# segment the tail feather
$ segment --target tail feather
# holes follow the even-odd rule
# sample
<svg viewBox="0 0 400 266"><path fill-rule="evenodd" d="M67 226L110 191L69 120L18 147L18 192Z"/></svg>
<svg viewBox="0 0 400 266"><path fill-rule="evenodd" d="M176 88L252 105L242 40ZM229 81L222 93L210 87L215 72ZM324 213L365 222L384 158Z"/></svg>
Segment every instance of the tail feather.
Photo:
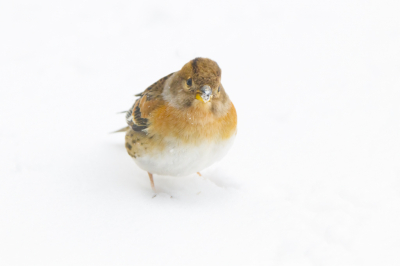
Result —
<svg viewBox="0 0 400 266"><path fill-rule="evenodd" d="M124 132L128 131L130 127L128 126L123 128L122 128L116 131L110 133L117 133Z"/></svg>

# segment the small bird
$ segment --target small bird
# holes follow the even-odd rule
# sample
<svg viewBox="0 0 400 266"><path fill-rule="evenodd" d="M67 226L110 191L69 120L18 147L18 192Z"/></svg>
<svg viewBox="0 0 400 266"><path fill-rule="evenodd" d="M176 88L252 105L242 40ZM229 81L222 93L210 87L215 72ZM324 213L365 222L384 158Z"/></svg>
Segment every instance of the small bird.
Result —
<svg viewBox="0 0 400 266"><path fill-rule="evenodd" d="M199 174L203 170L224 157L232 145L237 132L237 116L235 108L221 83L221 70L215 61L205 58L195 58L183 66L181 70L170 74L157 81L140 94L134 95L139 97L126 114L127 127L119 131L126 131L125 146L128 153L134 160L139 167L148 172L153 191L155 191L153 174L175 176L183 176L195 173Z"/></svg>

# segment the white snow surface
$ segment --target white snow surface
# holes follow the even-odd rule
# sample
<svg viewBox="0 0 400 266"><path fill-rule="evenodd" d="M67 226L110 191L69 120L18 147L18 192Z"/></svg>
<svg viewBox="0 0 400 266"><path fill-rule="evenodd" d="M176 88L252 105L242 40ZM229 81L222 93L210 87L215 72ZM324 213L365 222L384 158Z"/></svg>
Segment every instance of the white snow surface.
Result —
<svg viewBox="0 0 400 266"><path fill-rule="evenodd" d="M400 265L400 1L180 1L17 1L0 2L0 265L345 265ZM154 197L146 172L135 165L125 151L123 134L108 134L124 126L124 116L115 113L129 109L138 93L162 77L181 68L185 63L198 56L208 57L218 62L222 70L222 81L238 112L238 133L232 149L221 162L197 175L181 178L155 176L155 183L160 192Z"/></svg>

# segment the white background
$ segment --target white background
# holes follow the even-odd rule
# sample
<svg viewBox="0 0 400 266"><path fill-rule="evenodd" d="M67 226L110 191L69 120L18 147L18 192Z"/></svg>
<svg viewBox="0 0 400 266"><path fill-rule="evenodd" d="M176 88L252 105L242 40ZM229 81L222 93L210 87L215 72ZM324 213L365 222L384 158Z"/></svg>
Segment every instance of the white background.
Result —
<svg viewBox="0 0 400 266"><path fill-rule="evenodd" d="M0 9L0 265L345 265L400 265L400 1L194 1L145 1L43 1L1 1ZM208 57L217 61L222 70L222 81L238 111L238 135L233 148L221 163L203 172L203 178L195 175L184 178L154 177L160 193L153 197L147 174L135 165L125 151L123 134L107 134L125 125L124 117L115 113L129 109L137 94L160 78L179 69L196 56Z"/></svg>

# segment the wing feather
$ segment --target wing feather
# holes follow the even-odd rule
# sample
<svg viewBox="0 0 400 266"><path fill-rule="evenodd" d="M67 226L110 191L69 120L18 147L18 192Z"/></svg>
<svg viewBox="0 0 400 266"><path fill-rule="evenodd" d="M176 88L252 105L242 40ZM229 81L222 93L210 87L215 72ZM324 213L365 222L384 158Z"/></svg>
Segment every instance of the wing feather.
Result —
<svg viewBox="0 0 400 266"><path fill-rule="evenodd" d="M145 130L148 126L149 122L148 118L153 110L154 110L163 104L164 102L161 95L166 81L173 73L159 80L155 83L150 86L143 92L135 95L139 97L130 109L126 114L126 121L129 126L135 131L141 131Z"/></svg>

